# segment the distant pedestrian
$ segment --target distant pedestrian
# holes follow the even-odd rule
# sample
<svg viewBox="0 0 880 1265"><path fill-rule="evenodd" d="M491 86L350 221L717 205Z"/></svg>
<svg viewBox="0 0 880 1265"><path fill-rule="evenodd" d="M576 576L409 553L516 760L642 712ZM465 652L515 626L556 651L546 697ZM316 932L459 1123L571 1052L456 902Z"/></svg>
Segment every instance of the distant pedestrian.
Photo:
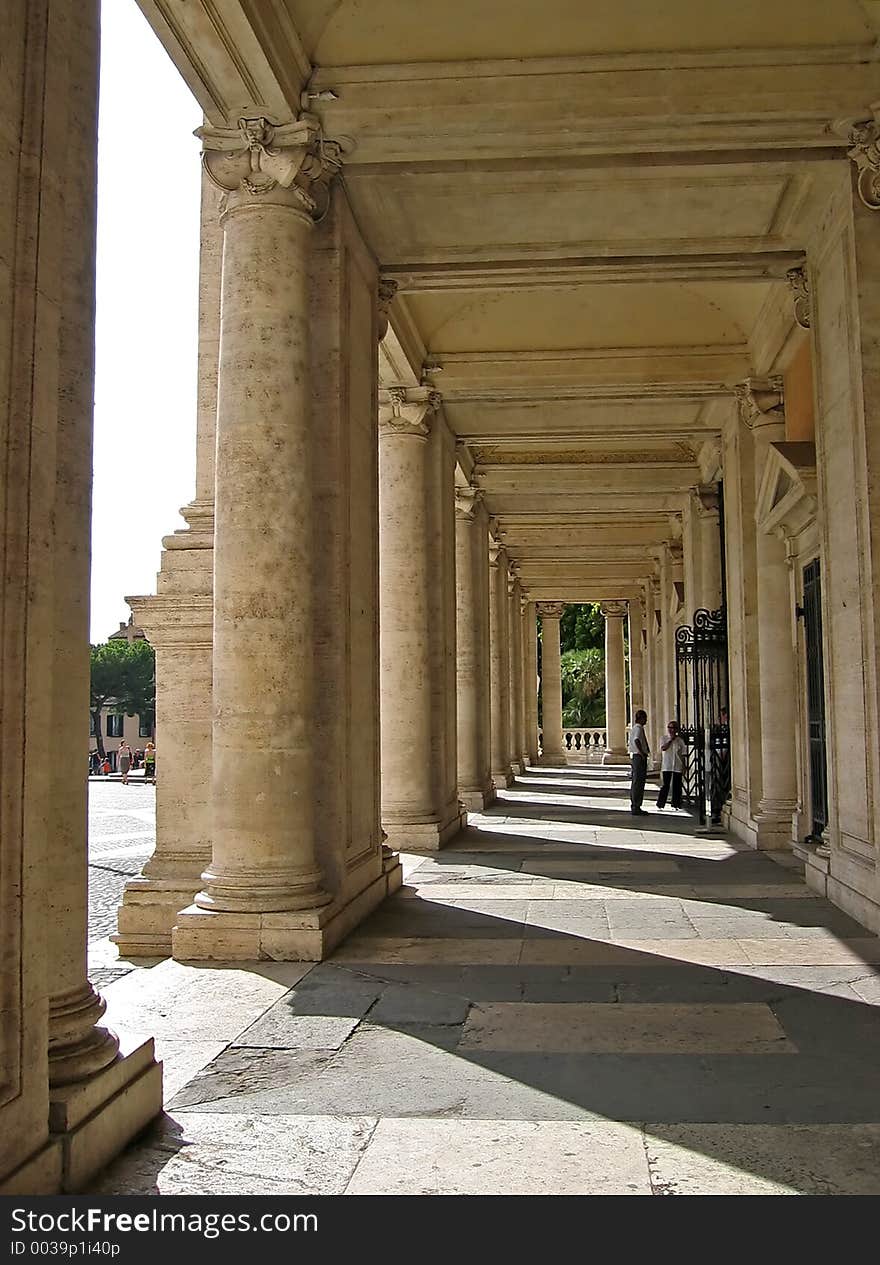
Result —
<svg viewBox="0 0 880 1265"><path fill-rule="evenodd" d="M686 752L686 743L680 735L678 721L670 720L667 727L667 736L661 743L661 764L662 782L657 801L657 808L664 809L671 789L671 807L675 810L682 808L682 786Z"/></svg>
<svg viewBox="0 0 880 1265"><path fill-rule="evenodd" d="M122 775L121 779L123 784L127 784L132 761L132 753L130 748L127 743L123 739L117 752L117 765L119 770Z"/></svg>
<svg viewBox="0 0 880 1265"><path fill-rule="evenodd" d="M145 780L152 780L155 784L156 750L154 745L152 741L148 742L144 751L144 776Z"/></svg>
<svg viewBox="0 0 880 1265"><path fill-rule="evenodd" d="M111 772L111 762L109 756L106 754L101 768L103 775L109 775Z"/></svg>
<svg viewBox="0 0 880 1265"><path fill-rule="evenodd" d="M89 752L89 775L97 775L100 771L100 758L97 749Z"/></svg>
<svg viewBox="0 0 880 1265"><path fill-rule="evenodd" d="M643 710L639 710L635 714L628 738L628 747L631 758L631 811L633 815L645 815L642 805L647 774L647 763L649 747L644 727L647 721L647 713Z"/></svg>

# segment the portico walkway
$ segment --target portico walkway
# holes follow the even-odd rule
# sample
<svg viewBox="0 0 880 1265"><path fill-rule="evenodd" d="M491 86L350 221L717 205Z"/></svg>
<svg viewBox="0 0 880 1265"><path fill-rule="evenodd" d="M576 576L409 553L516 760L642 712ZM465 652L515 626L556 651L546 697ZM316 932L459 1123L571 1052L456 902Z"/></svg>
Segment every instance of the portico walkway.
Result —
<svg viewBox="0 0 880 1265"><path fill-rule="evenodd" d="M167 1114L161 1126L116 1162L95 1188L103 1193L880 1193L880 1112L876 1053L880 1036L880 941L806 889L791 856L754 853L726 840L695 837L691 818L657 811L636 820L629 815L624 769L584 767L531 770L449 848L432 857L408 857L407 884L326 962L315 966L267 963L227 970L165 962L126 976L106 989L111 1023L156 1034L166 1064Z"/></svg>

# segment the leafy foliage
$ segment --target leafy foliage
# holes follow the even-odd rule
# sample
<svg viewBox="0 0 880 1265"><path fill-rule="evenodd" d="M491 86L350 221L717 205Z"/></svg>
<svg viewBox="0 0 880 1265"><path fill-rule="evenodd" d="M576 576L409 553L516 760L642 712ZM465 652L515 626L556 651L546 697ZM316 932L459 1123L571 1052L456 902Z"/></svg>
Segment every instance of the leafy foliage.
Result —
<svg viewBox="0 0 880 1265"><path fill-rule="evenodd" d="M598 604L578 604L567 606L560 622L560 640L562 652L577 650L604 650L604 620Z"/></svg>
<svg viewBox="0 0 880 1265"><path fill-rule="evenodd" d="M129 641L119 639L92 646L90 650L91 668L90 706L99 754L103 757L104 751L100 722L101 709L111 703L128 715L151 715L155 706L155 655L152 647L145 640Z"/></svg>
<svg viewBox="0 0 880 1265"><path fill-rule="evenodd" d="M604 653L596 647L582 649L570 649L561 654L561 668L563 707L563 726L574 727L605 724L604 671Z"/></svg>

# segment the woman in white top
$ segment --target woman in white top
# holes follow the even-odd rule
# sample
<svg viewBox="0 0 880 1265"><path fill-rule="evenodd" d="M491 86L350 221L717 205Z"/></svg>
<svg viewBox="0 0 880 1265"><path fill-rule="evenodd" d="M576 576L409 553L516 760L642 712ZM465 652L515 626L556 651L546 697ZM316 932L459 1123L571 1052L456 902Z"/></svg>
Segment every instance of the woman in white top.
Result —
<svg viewBox="0 0 880 1265"><path fill-rule="evenodd" d="M657 801L657 806L660 810L665 807L671 788L671 808L676 809L682 808L682 784L686 751L686 743L680 736L678 722L672 719L667 725L667 736L661 743L661 764L662 782Z"/></svg>

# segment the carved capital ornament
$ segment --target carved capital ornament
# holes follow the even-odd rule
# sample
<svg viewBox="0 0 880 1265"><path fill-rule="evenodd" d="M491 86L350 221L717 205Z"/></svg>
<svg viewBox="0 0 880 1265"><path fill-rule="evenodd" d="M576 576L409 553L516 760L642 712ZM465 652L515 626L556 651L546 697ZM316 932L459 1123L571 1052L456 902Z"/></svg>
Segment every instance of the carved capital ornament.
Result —
<svg viewBox="0 0 880 1265"><path fill-rule="evenodd" d="M773 377L763 380L750 378L734 387L734 393L742 422L751 428L784 420L783 386L781 377Z"/></svg>
<svg viewBox="0 0 880 1265"><path fill-rule="evenodd" d="M458 487L455 490L455 506L456 518L462 520L470 522L474 520L483 499L482 493L478 489L471 487L462 488Z"/></svg>
<svg viewBox="0 0 880 1265"><path fill-rule="evenodd" d="M379 391L379 429L382 436L395 435L425 438L429 435L431 414L437 412L441 403L440 393L422 388L393 387Z"/></svg>
<svg viewBox="0 0 880 1265"><path fill-rule="evenodd" d="M621 601L610 601L599 604L601 613L606 620L615 618L622 619L626 618L628 611L628 603Z"/></svg>
<svg viewBox="0 0 880 1265"><path fill-rule="evenodd" d="M377 308L378 314L378 326L379 340L384 339L388 329L390 308L400 284L395 279L381 277L378 282Z"/></svg>
<svg viewBox="0 0 880 1265"><path fill-rule="evenodd" d="M236 129L198 128L195 134L203 143L202 163L209 179L227 194L237 193L258 200L280 189L288 191L295 206L313 218L319 217L327 207L330 182L342 164L342 145L325 138L314 116L304 115L295 122L277 125L263 117L239 119Z"/></svg>
<svg viewBox="0 0 880 1265"><path fill-rule="evenodd" d="M801 266L789 270L786 275L786 279L792 292L795 322L803 329L809 329L811 324L811 298L809 282L805 268Z"/></svg>
<svg viewBox="0 0 880 1265"><path fill-rule="evenodd" d="M566 609L566 603L562 602L542 602L537 604L537 614L542 618L561 619Z"/></svg>
<svg viewBox="0 0 880 1265"><path fill-rule="evenodd" d="M855 164L858 172L857 179L857 190L862 203L871 210L880 210L880 119L876 115L877 108L875 105L875 117L853 125L849 134L851 145L848 154Z"/></svg>

